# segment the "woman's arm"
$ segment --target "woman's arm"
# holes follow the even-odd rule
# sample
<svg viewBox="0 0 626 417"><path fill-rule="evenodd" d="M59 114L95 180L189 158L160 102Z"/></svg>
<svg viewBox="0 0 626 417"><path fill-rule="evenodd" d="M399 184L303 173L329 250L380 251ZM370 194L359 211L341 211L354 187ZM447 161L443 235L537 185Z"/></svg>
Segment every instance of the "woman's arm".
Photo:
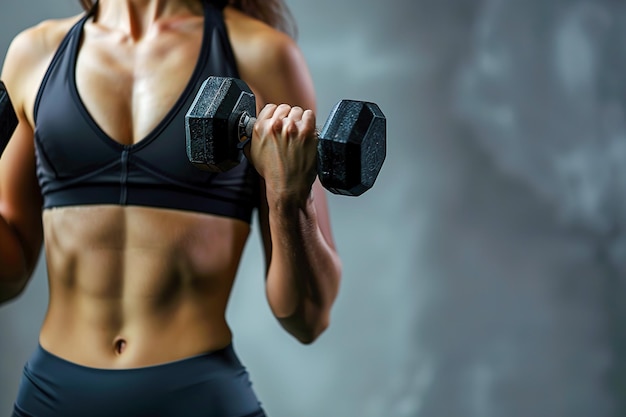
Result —
<svg viewBox="0 0 626 417"><path fill-rule="evenodd" d="M331 237L327 206L324 191L317 181L313 187L312 196L303 202L293 200L267 197L265 206L260 210L260 224L269 265L266 286L268 300L274 314L285 329L303 343L311 343L329 326L331 307L338 293L341 273L341 264Z"/></svg>
<svg viewBox="0 0 626 417"><path fill-rule="evenodd" d="M267 270L266 288L268 301L274 314L285 329L303 343L312 343L329 325L331 307L338 293L341 273L341 265L332 236L325 193L316 177L315 98L312 80L304 59L295 42L283 34L263 26L251 24L243 30L230 30L232 40L241 76L254 92L260 112L256 124L250 152L252 162L263 178L259 219L266 254ZM265 103L289 104L278 106Z"/></svg>
<svg viewBox="0 0 626 417"><path fill-rule="evenodd" d="M18 119L18 125L0 159L0 303L14 298L20 294L25 287L36 265L42 245L43 234L41 220L41 195L36 176L33 128L26 111L28 104L32 102L37 87L31 84L38 78L32 76L41 71L43 52L47 48L42 36L42 26L20 33L13 41L6 55L1 77L5 83Z"/></svg>

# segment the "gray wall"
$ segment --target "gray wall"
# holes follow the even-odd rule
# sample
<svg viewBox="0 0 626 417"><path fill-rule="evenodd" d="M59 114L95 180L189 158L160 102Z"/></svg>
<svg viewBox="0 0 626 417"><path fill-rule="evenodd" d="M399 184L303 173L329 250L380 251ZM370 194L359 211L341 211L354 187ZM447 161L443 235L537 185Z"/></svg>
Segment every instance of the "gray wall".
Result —
<svg viewBox="0 0 626 417"><path fill-rule="evenodd" d="M228 314L236 335L235 345L252 375L254 387L272 417L505 417L618 417L626 415L625 313L620 301L624 293L626 242L622 232L626 217L626 146L624 121L626 84L626 13L621 2L609 0L289 0L300 27L300 41L316 82L321 121L339 97L377 101L388 117L388 158L375 188L358 199L330 196L334 232L345 265L345 276L330 330L313 346L299 346L273 321L263 296L259 240L256 234L250 239ZM0 308L0 415L8 414L23 363L33 349L46 304L45 270L42 264L25 294L16 302ZM76 12L73 0L22 0L7 7L5 0L0 7L0 49L5 50L14 33L42 19Z"/></svg>

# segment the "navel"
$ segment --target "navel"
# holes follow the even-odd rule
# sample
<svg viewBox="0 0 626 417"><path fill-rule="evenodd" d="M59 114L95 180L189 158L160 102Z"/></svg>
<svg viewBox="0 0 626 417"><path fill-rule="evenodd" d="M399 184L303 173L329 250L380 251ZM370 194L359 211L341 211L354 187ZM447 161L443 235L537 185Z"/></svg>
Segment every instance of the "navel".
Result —
<svg viewBox="0 0 626 417"><path fill-rule="evenodd" d="M127 342L126 344L126 340L120 337L119 337L115 339L114 343L114 347L116 354L121 355L125 349Z"/></svg>

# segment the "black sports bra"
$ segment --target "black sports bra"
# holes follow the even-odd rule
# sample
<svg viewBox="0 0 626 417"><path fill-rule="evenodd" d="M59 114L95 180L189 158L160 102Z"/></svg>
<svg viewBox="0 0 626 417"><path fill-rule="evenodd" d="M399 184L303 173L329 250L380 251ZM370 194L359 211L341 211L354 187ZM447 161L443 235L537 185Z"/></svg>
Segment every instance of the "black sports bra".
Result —
<svg viewBox="0 0 626 417"><path fill-rule="evenodd" d="M259 176L250 164L242 156L242 162L229 172L216 174L199 170L188 161L186 153L184 117L203 81L211 75L237 77L238 73L220 9L205 0L204 5L205 22L202 49L193 74L186 88L172 109L149 135L134 145L123 145L109 137L96 123L83 105L76 87L75 68L83 27L95 8L76 23L64 38L45 75L37 96L34 109L37 174L43 197L43 208L65 206L99 204L134 205L186 210L225 216L250 222L253 209L258 204Z"/></svg>

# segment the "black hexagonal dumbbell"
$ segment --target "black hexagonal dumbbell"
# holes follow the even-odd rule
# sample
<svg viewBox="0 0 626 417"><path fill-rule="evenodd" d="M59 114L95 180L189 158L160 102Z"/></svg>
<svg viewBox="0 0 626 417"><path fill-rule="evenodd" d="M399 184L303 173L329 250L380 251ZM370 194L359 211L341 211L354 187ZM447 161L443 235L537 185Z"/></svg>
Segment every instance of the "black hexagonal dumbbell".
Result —
<svg viewBox="0 0 626 417"><path fill-rule="evenodd" d="M360 195L372 187L380 171L386 155L386 119L379 107L373 103L348 100L342 100L335 106L318 137L318 176L323 186L333 193L352 196ZM190 161L199 168L215 172L224 172L239 164L241 155L240 151L251 137L256 113L255 98L247 85L239 79L220 77L209 77L202 85L192 105L187 113L185 121L187 154Z"/></svg>
<svg viewBox="0 0 626 417"><path fill-rule="evenodd" d="M18 120L4 83L0 80L0 156L1 156L18 124Z"/></svg>

